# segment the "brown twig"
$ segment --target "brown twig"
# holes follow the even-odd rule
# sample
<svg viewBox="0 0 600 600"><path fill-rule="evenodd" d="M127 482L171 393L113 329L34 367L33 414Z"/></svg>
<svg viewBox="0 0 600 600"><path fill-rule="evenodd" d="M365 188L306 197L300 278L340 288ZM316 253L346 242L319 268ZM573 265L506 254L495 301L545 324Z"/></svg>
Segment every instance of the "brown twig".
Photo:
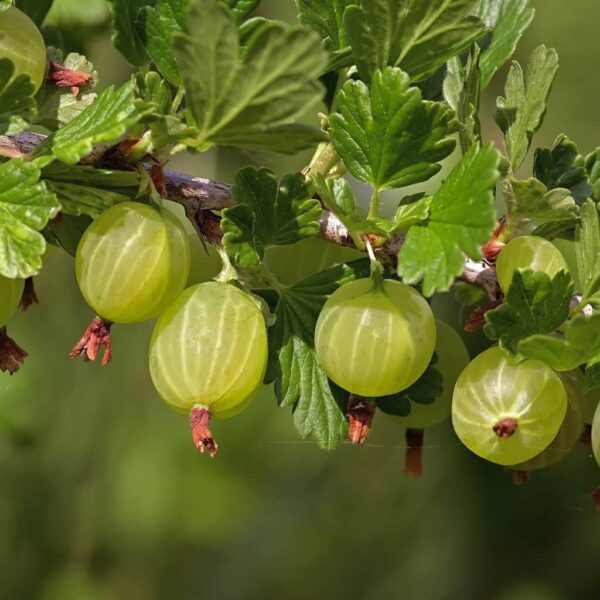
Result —
<svg viewBox="0 0 600 600"><path fill-rule="evenodd" d="M164 181L167 194L169 199L182 205L185 209L187 217L191 220L199 234L201 234L202 211L220 210L233 206L234 202L229 185L208 179L200 178L164 168ZM494 268L484 261L474 261L466 258L464 272L458 279L482 288L492 302L502 297ZM21 133L14 136L0 136L0 156L11 158L24 157L45 139L43 135L31 133ZM348 229L334 213L324 210L320 225L320 237L338 245L355 248L356 247ZM398 253L403 242L402 236L394 235L376 250L377 254L386 262L395 267ZM82 160L83 164L101 167L109 147L100 145ZM213 235L215 223L213 218L210 222Z"/></svg>

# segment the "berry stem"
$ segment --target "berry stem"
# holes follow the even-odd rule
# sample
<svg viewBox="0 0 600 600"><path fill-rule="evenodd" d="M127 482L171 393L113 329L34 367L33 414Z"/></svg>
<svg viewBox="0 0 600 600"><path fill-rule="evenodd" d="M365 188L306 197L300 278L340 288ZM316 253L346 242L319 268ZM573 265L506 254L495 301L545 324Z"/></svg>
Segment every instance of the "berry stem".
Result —
<svg viewBox="0 0 600 600"><path fill-rule="evenodd" d="M506 439L512 436L516 432L518 425L517 419L512 418L506 418L500 420L493 426L493 430L496 435L502 439Z"/></svg>
<svg viewBox="0 0 600 600"><path fill-rule="evenodd" d="M17 372L23 363L28 354L13 341L7 334L6 327L0 327L0 371L4 372L8 371L11 375Z"/></svg>
<svg viewBox="0 0 600 600"><path fill-rule="evenodd" d="M598 511L599 510L600 512L600 486L597 488L592 492L591 492L589 496L594 503Z"/></svg>
<svg viewBox="0 0 600 600"><path fill-rule="evenodd" d="M423 471L422 462L422 454L424 435L424 429L414 429L408 428L405 433L406 445L406 450L404 470L405 475L412 477L420 477Z"/></svg>
<svg viewBox="0 0 600 600"><path fill-rule="evenodd" d="M101 363L104 367L110 362L112 357L110 333L112 322L103 320L97 316L92 321L77 344L69 354L71 358L83 357L84 361L90 361L94 362L101 348L104 347L104 351Z"/></svg>
<svg viewBox="0 0 600 600"><path fill-rule="evenodd" d="M591 451L592 447L592 426L588 424L585 424L580 439L581 444L587 451Z"/></svg>
<svg viewBox="0 0 600 600"><path fill-rule="evenodd" d="M376 406L373 400L352 394L349 400L347 415L349 422L349 439L352 444L363 445L366 441L371 429L372 422L375 414Z"/></svg>
<svg viewBox="0 0 600 600"><path fill-rule="evenodd" d="M529 481L530 475L527 471L519 470L509 470L512 474L513 482L516 485L523 485Z"/></svg>
<svg viewBox="0 0 600 600"><path fill-rule="evenodd" d="M214 439L209 428L210 420L210 412L208 408L202 405L197 404L191 409L189 417L190 428L194 445L199 452L203 454L206 449L211 458L214 458L218 450L218 444Z"/></svg>
<svg viewBox="0 0 600 600"><path fill-rule="evenodd" d="M39 304L39 300L35 289L33 276L24 280L24 287L20 303L20 310L25 311L33 304Z"/></svg>

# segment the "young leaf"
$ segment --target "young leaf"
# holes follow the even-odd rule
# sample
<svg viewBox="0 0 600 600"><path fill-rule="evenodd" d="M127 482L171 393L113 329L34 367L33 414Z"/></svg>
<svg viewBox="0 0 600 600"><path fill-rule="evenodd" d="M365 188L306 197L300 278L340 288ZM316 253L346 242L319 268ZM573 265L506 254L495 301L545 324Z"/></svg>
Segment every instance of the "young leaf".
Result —
<svg viewBox="0 0 600 600"><path fill-rule="evenodd" d="M537 179L546 185L548 189L563 188L568 189L573 197L578 203L582 203L592 192L583 159L579 155L576 145L564 135L559 135L551 149L536 149L534 156L534 174Z"/></svg>
<svg viewBox="0 0 600 600"><path fill-rule="evenodd" d="M485 26L477 17L473 16L478 0L440 0L436 2L414 0L407 4L402 0L355 0L354 5L349 6L344 13L344 26L353 51L355 62L362 80L369 83L374 72L389 66L399 67L410 75L413 81L423 80L454 56L458 55L484 34Z"/></svg>
<svg viewBox="0 0 600 600"><path fill-rule="evenodd" d="M291 244L305 237L309 237L318 233L322 211L318 200L313 199L310 183L300 174L284 176L279 184L271 171L263 168L246 167L236 173L236 182L232 190L237 205L222 212L221 226L223 233L223 246L234 259L237 265L243 267L257 266L263 257L266 246Z"/></svg>
<svg viewBox="0 0 600 600"><path fill-rule="evenodd" d="M487 312L485 316L486 322L484 332L491 340L499 340L501 347L516 354L519 341L533 334L545 334L555 332L569 317L569 306L573 293L573 280L567 271L559 271L552 280L546 273L527 270L516 270L504 303L494 310Z"/></svg>
<svg viewBox="0 0 600 600"><path fill-rule="evenodd" d="M496 102L495 119L505 137L505 143L513 169L517 169L522 163L529 149L533 136L542 124L546 109L547 100L558 68L558 55L554 49L548 49L542 45L534 50L528 65L528 74L526 79L519 63L513 62L506 81L505 90L505 97L499 97Z"/></svg>
<svg viewBox="0 0 600 600"><path fill-rule="evenodd" d="M583 288L583 299L586 303L593 301L600 303L600 222L596 205L592 200L588 199L581 208L581 224L577 226L575 234L577 266L579 279Z"/></svg>
<svg viewBox="0 0 600 600"><path fill-rule="evenodd" d="M45 149L47 144L52 143L52 151L57 158L66 163L75 164L92 150L93 146L102 143L112 144L116 142L127 133L128 129L145 117L148 111L136 107L134 93L134 84L132 80L115 90L113 85L104 90L92 104L55 134L38 147L38 153Z"/></svg>
<svg viewBox="0 0 600 600"><path fill-rule="evenodd" d="M394 219L393 232L400 231L408 228L415 224L426 220L430 213L430 208L433 197L420 195L416 198L410 197L403 200L396 212Z"/></svg>
<svg viewBox="0 0 600 600"><path fill-rule="evenodd" d="M27 75L19 75L13 79L14 71L14 64L7 58L1 58L0 63L0 134L14 135L27 127L29 122L35 114L36 105L33 96L35 90L33 84Z"/></svg>
<svg viewBox="0 0 600 600"><path fill-rule="evenodd" d="M347 424L340 406L342 398L338 395L340 391L329 381L319 365L314 348L314 333L319 313L328 296L340 286L356 279L368 276L370 268L368 260L362 259L352 263L339 265L310 277L282 290L279 301L275 309L276 323L269 331L269 361L265 382L275 381L275 393L279 406L293 406L294 423L302 438L312 435L322 448L333 449L337 442L343 439L347 432Z"/></svg>
<svg viewBox="0 0 600 600"><path fill-rule="evenodd" d="M507 206L510 225L511 230L526 229L531 220L538 224L563 221L573 223L579 213L579 208L567 189L560 188L548 190L546 186L535 178L524 180L518 180L511 178L503 180L501 187Z"/></svg>
<svg viewBox="0 0 600 600"><path fill-rule="evenodd" d="M27 278L37 273L42 266L41 255L45 252L46 244L43 237L39 232L47 225L48 221L56 216L60 207L56 198L40 180L40 170L33 162L25 162L21 159L12 159L0 165L0 275L10 278Z"/></svg>
<svg viewBox="0 0 600 600"><path fill-rule="evenodd" d="M244 52L240 55L238 33L235 21L230 11L215 0L192 0L188 16L188 29L193 35L176 35L174 41L175 53L186 90L186 99L198 130L195 144L199 147L208 143L269 149L284 152L294 152L311 145L322 138L321 133L294 124L295 120L322 97L322 89L316 80L325 65L326 56L315 33L303 27L293 27L278 23L266 23L251 36Z"/></svg>
<svg viewBox="0 0 600 600"><path fill-rule="evenodd" d="M370 91L362 81L347 81L338 97L338 113L330 115L331 141L352 175L378 189L402 187L427 180L441 170L438 162L449 155L455 147L455 142L449 135L454 129L451 124L453 114L444 104L424 101L418 88L411 87L408 75L399 69L389 67L382 71L374 72Z"/></svg>
<svg viewBox="0 0 600 600"><path fill-rule="evenodd" d="M399 254L398 273L406 283L413 284L423 280L423 293L427 296L449 289L454 279L463 272L465 255L478 260L481 256L481 245L488 241L495 225L496 216L493 204L493 191L499 174L497 170L499 156L491 144L481 148L473 145L431 200L429 220L422 224L417 224L410 228Z"/></svg>
<svg viewBox="0 0 600 600"><path fill-rule="evenodd" d="M182 82L174 52L172 47L174 35L185 30L186 12L189 0L157 0L155 8L148 6L139 11L136 26L136 31L150 58L162 76L175 86L180 86Z"/></svg>
<svg viewBox="0 0 600 600"><path fill-rule="evenodd" d="M463 154L474 144L480 144L481 139L479 115L480 99L480 75L479 62L480 52L478 44L473 44L467 62L464 68L459 57L452 58L447 64L447 70L443 85L444 98L455 112L458 120L462 126L459 133L461 148Z"/></svg>
<svg viewBox="0 0 600 600"><path fill-rule="evenodd" d="M50 47L47 52L50 60L60 64L69 69L90 74L92 78L91 83L80 88L79 92L75 97L70 88L64 87L43 86L37 94L36 99L38 106L38 111L33 122L53 131L63 126L79 115L82 111L93 103L97 96L95 92L91 91L97 79L97 74L92 64L85 56L75 53L69 53L64 59L62 51Z"/></svg>
<svg viewBox="0 0 600 600"><path fill-rule="evenodd" d="M531 336L521 341L518 346L518 354L524 358L541 360L557 371L565 371L572 370L583 364L590 362L596 363L600 355L600 315L594 315L590 317L580 316L567 323L564 332L564 336L536 335Z"/></svg>
<svg viewBox="0 0 600 600"><path fill-rule="evenodd" d="M300 22L314 29L321 35L325 49L330 53L330 62L327 69L333 70L352 64L352 55L344 27L343 17L346 7L357 2L354 0L296 0Z"/></svg>
<svg viewBox="0 0 600 600"><path fill-rule="evenodd" d="M138 13L143 7L152 6L155 0L111 0L113 11L113 25L115 32L113 38L114 45L132 66L142 67L148 64L149 59L143 44L135 28L135 24Z"/></svg>
<svg viewBox="0 0 600 600"><path fill-rule="evenodd" d="M481 85L482 89L486 88L496 71L510 59L516 48L517 44L523 33L533 20L535 10L529 6L529 0L481 0L476 15L492 30L489 42L485 48L480 60L481 74Z"/></svg>
<svg viewBox="0 0 600 600"><path fill-rule="evenodd" d="M584 377L584 385L583 390L585 394L600 389L600 357L595 358L599 362L588 363L585 370Z"/></svg>

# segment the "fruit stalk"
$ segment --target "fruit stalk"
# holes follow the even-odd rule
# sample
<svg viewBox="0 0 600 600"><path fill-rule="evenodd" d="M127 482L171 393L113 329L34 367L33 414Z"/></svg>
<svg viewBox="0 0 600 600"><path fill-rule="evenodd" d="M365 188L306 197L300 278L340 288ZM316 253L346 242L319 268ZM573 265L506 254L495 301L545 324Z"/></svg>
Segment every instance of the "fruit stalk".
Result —
<svg viewBox="0 0 600 600"><path fill-rule="evenodd" d="M424 435L424 430L408 428L405 435L406 445L406 450L404 470L405 475L412 477L420 477L423 471L422 462L422 454Z"/></svg>
<svg viewBox="0 0 600 600"><path fill-rule="evenodd" d="M194 445L201 454L206 450L210 457L213 458L217 455L218 445L214 439L209 428L210 418L210 412L206 407L198 404L191 409L189 417L190 428Z"/></svg>

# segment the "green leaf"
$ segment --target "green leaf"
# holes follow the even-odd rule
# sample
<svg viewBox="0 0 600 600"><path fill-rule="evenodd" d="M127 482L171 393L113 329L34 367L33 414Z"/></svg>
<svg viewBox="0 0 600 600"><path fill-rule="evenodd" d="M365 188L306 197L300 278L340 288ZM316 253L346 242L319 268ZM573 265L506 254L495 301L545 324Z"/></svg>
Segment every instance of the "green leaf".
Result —
<svg viewBox="0 0 600 600"><path fill-rule="evenodd" d="M499 156L491 144L481 148L473 145L431 200L429 220L422 224L417 224L410 228L399 254L398 272L406 284L415 284L423 279L423 293L427 296L450 289L453 279L463 273L465 254L474 259L481 258L481 245L488 241L495 225L496 216L493 203L493 190L499 175L497 171Z"/></svg>
<svg viewBox="0 0 600 600"><path fill-rule="evenodd" d="M292 244L305 237L315 236L319 230L322 211L318 200L312 199L312 191L310 183L300 174L284 176L279 183L272 172L263 168L246 167L237 172L232 192L236 202L235 206L222 212L221 227L223 231L223 246L234 259L238 266L249 267L258 266L267 246Z"/></svg>
<svg viewBox="0 0 600 600"><path fill-rule="evenodd" d="M0 274L9 278L27 278L37 273L42 265L41 257L45 250L46 246L43 236L39 233L58 212L59 204L55 196L47 190L45 184L40 181L40 170L34 163L25 162L21 159L13 159L0 165Z"/></svg>
<svg viewBox="0 0 600 600"><path fill-rule="evenodd" d="M35 22L38 27L40 27L49 11L54 0L16 0L15 5L29 16Z"/></svg>
<svg viewBox="0 0 600 600"><path fill-rule="evenodd" d="M441 170L438 162L449 155L455 147L455 141L448 135L454 130L451 125L452 113L444 104L424 101L418 88L410 86L409 76L398 69L390 67L374 73L370 91L362 81L347 81L338 97L338 113L330 115L331 141L352 175L378 189L402 187L427 180Z"/></svg>
<svg viewBox="0 0 600 600"><path fill-rule="evenodd" d="M317 130L312 136L307 135L306 127L300 127L301 134L294 133L299 126L293 122L322 97L322 89L316 80L325 65L326 56L315 33L303 27L295 27L269 22L258 28L248 41L245 51L241 55L236 23L230 11L215 0L191 0L187 29L194 35L176 35L174 41L175 53L186 90L186 99L198 130L195 144L200 147L208 143L259 148L290 152L312 145L323 137Z"/></svg>
<svg viewBox="0 0 600 600"><path fill-rule="evenodd" d="M505 302L494 310L487 312L485 316L486 322L484 332L491 340L499 340L501 347L516 354L519 341L533 334L546 334L556 331L569 317L569 306L573 293L573 280L567 271L559 271L552 280L546 273L532 271L528 269L515 271Z"/></svg>
<svg viewBox="0 0 600 600"><path fill-rule="evenodd" d="M429 196L418 195L417 198L411 197L403 199L395 214L392 232L400 231L408 228L415 224L426 220L429 216L431 204L433 198Z"/></svg>
<svg viewBox="0 0 600 600"><path fill-rule="evenodd" d="M61 182L74 183L87 186L109 189L122 189L131 188L136 192L140 182L140 177L137 171L131 171L104 169L97 167L77 165L68 165L58 162L54 162L42 168L42 178L56 182Z"/></svg>
<svg viewBox="0 0 600 600"><path fill-rule="evenodd" d="M149 59L141 39L135 27L136 18L140 10L145 7L154 5L154 0L110 0L113 8L113 24L114 30L113 43L130 64L138 67L142 67L148 64Z"/></svg>
<svg viewBox="0 0 600 600"><path fill-rule="evenodd" d="M344 13L344 26L353 51L355 62L362 80L369 83L374 72L389 66L396 66L408 73L414 82L425 79L451 58L458 55L484 34L485 26L477 17L473 16L478 0L440 0L434 3L421 0L412 0L408 3L404 0L355 0L361 6L349 6Z"/></svg>
<svg viewBox="0 0 600 600"><path fill-rule="evenodd" d="M318 32L323 41L324 46L330 55L330 63L327 70L332 70L345 66L349 66L352 62L352 54L346 34L343 19L344 12L349 4L355 4L357 0L296 0L300 23L312 28Z"/></svg>
<svg viewBox="0 0 600 600"><path fill-rule="evenodd" d="M0 63L0 134L14 135L26 128L35 114L34 86L28 76L23 74L13 78L14 72L14 64L7 58L1 58Z"/></svg>
<svg viewBox="0 0 600 600"><path fill-rule="evenodd" d="M513 169L517 169L522 163L529 149L533 136L541 126L546 110L547 101L558 67L558 55L554 49L548 49L542 45L535 49L529 61L527 78L518 62L513 62L506 81L505 90L505 97L499 97L496 102L495 120L505 136L505 143Z"/></svg>
<svg viewBox="0 0 600 600"><path fill-rule="evenodd" d="M572 197L569 189L560 188L548 190L546 186L535 178L524 180L517 180L511 177L502 181L500 187L507 205L510 228L512 232L530 230L529 224L533 222L539 225L544 223L564 221L573 223L579 214L579 208Z"/></svg>
<svg viewBox="0 0 600 600"><path fill-rule="evenodd" d="M87 215L76 217L66 214L61 214L59 219L55 219L49 223L44 232L46 236L49 240L63 248L67 253L74 257L80 240L83 234L94 220Z"/></svg>
<svg viewBox="0 0 600 600"><path fill-rule="evenodd" d="M578 275L583 289L583 298L585 302L595 301L600 304L600 222L596 205L592 200L588 199L581 208L581 223L576 227L575 236L575 245Z"/></svg>
<svg viewBox="0 0 600 600"><path fill-rule="evenodd" d="M98 94L90 90L94 87L98 76L92 64L85 56L75 53L69 53L65 58L61 50L50 47L48 51L49 59L62 65L69 69L90 74L92 78L91 83L81 87L77 96L73 95L71 88L48 86L43 86L38 92L36 98L38 106L38 111L33 122L50 130L54 131L71 121L93 103Z"/></svg>
<svg viewBox="0 0 600 600"><path fill-rule="evenodd" d="M370 269L368 260L362 259L352 263L339 265L310 277L282 290L279 301L275 309L276 323L269 331L269 361L265 382L275 381L275 393L279 406L292 406L294 423L301 436L305 438L312 435L322 448L331 449L347 435L347 423L340 406L344 395L327 378L319 365L314 348L314 333L319 313L328 296L340 286L356 279L368 276Z"/></svg>
<svg viewBox="0 0 600 600"><path fill-rule="evenodd" d="M482 55L480 63L481 71L481 85L482 89L486 88L496 71L510 59L514 52L518 42L524 32L533 20L535 10L529 6L529 0L481 0L476 14L492 31L488 45Z"/></svg>
<svg viewBox="0 0 600 600"><path fill-rule="evenodd" d="M474 144L481 144L481 136L479 116L480 100L480 71L479 66L480 52L478 44L473 44L464 68L459 57L452 58L447 64L447 70L443 85L444 97L450 106L456 113L457 119L462 126L459 133L461 146L463 154Z"/></svg>
<svg viewBox="0 0 600 600"><path fill-rule="evenodd" d="M579 203L583 202L586 198L591 196L592 190L583 160L579 155L576 145L565 135L559 135L551 149L536 149L534 156L534 174L537 179L546 185L548 189L563 188L568 189L575 200Z"/></svg>
<svg viewBox="0 0 600 600"><path fill-rule="evenodd" d="M600 356L600 315L594 315L590 317L580 316L567 323L564 330L564 336L534 335L522 340L518 346L518 354L527 359L537 359L544 362L557 371L565 371L572 370L588 362L595 362Z"/></svg>
<svg viewBox="0 0 600 600"><path fill-rule="evenodd" d="M56 195L61 206L61 213L74 216L87 215L94 217L100 214L110 207L117 203L130 200L130 197L116 192L107 190L69 182L54 182L48 181L47 186L48 190Z"/></svg>
<svg viewBox="0 0 600 600"><path fill-rule="evenodd" d="M52 142L52 151L57 158L66 163L74 164L91 152L94 146L101 143L112 144L120 140L130 128L146 116L146 111L136 108L133 81L130 81L115 90L113 86L106 88L90 106L56 133L53 137L49 137L42 145L38 146L38 151L48 143Z"/></svg>
<svg viewBox="0 0 600 600"><path fill-rule="evenodd" d="M148 6L139 11L136 26L136 31L150 58L160 73L173 85L178 86L182 83L175 55L172 48L174 35L185 31L186 13L189 0L157 0L156 9Z"/></svg>

